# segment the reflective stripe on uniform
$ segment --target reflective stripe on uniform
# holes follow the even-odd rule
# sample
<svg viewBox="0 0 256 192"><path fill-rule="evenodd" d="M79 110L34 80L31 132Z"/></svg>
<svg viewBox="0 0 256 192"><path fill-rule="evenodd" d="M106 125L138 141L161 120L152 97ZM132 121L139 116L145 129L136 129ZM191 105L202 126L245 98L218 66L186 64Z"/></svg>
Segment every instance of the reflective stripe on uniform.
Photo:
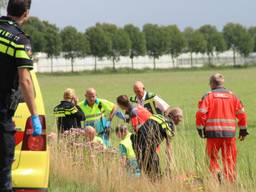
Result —
<svg viewBox="0 0 256 192"><path fill-rule="evenodd" d="M14 56L15 52L15 48L21 50L17 50L16 54L16 58L26 59L30 59L25 50L24 49L24 45L20 45L10 41L11 40L6 39L2 37L0 37L0 42L2 42L2 44L0 44L0 52L5 53L11 56Z"/></svg>
<svg viewBox="0 0 256 192"><path fill-rule="evenodd" d="M198 111L202 113L207 113L209 111L207 109L203 108L199 108Z"/></svg>
<svg viewBox="0 0 256 192"><path fill-rule="evenodd" d="M235 126L206 126L205 130L208 131L235 131Z"/></svg>
<svg viewBox="0 0 256 192"><path fill-rule="evenodd" d="M210 123L234 123L237 121L234 119L207 119L207 121L205 122Z"/></svg>
<svg viewBox="0 0 256 192"><path fill-rule="evenodd" d="M65 114L54 114L55 117L65 117Z"/></svg>
<svg viewBox="0 0 256 192"><path fill-rule="evenodd" d="M149 118L155 121L160 125L161 125L162 128L166 130L166 134L170 137L173 137L174 136L174 132L167 122L166 121L165 119L162 115L156 114L153 115Z"/></svg>
<svg viewBox="0 0 256 192"><path fill-rule="evenodd" d="M157 113L154 101L154 97L149 99L148 99L144 101L144 106L147 104L149 104L151 108L153 114L157 114Z"/></svg>
<svg viewBox="0 0 256 192"><path fill-rule="evenodd" d="M1 41L14 47L15 48L16 48L20 49L18 48L23 49L25 48L25 46L21 44L17 44L9 40L2 37L0 37L0 41Z"/></svg>
<svg viewBox="0 0 256 192"><path fill-rule="evenodd" d="M57 117L64 117L66 115L70 115L76 113L78 111L76 107L75 106L69 109L59 110L54 111L54 115Z"/></svg>
<svg viewBox="0 0 256 192"><path fill-rule="evenodd" d="M30 58L25 50L17 50L15 56L17 58L24 59L28 59L29 61Z"/></svg>
<svg viewBox="0 0 256 192"><path fill-rule="evenodd" d="M161 128L165 128L164 129L168 127L169 127L167 123L166 123L164 118L159 115L153 115L149 118L155 121L163 127Z"/></svg>

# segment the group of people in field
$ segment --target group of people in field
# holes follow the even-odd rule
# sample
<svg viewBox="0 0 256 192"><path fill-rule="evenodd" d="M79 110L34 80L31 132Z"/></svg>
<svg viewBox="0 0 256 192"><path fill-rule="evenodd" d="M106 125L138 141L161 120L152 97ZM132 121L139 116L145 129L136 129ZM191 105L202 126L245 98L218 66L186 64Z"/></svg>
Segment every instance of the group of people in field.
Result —
<svg viewBox="0 0 256 192"><path fill-rule="evenodd" d="M95 88L88 88L85 92L85 99L79 103L74 90L69 88L64 91L63 100L54 109L54 114L57 118L57 126L59 135L65 134L77 127L85 137L87 142L99 145L103 150L112 147L110 133L113 128L111 121L115 116L121 119L122 123L115 127L116 136L120 139L119 148L121 163L126 167L128 171L134 175L139 176L143 173L151 178L158 178L163 174L160 168L159 156L160 144L165 140L166 145L165 149L167 161L171 162L172 155L171 148L171 140L175 133L175 126L179 124L183 118L183 112L181 108L177 107L172 107L165 101L157 95L151 92L147 91L141 81L136 81L133 86L135 96L119 95L116 99L116 104L105 99L98 98ZM246 114L243 106L239 99L230 91L224 88L224 76L218 73L211 76L209 80L211 90L203 96L198 105L198 110L196 113L196 124L198 133L201 138L206 138L206 150L210 160L210 169L215 178L222 183L224 175L229 182L234 182L236 178L236 173L235 169L236 163L236 140L235 136L236 126L236 118L238 119L239 133L239 139L242 140L248 135L247 129ZM222 171L218 163L218 153L221 148L224 170ZM132 132L129 131L128 124L133 128Z"/></svg>

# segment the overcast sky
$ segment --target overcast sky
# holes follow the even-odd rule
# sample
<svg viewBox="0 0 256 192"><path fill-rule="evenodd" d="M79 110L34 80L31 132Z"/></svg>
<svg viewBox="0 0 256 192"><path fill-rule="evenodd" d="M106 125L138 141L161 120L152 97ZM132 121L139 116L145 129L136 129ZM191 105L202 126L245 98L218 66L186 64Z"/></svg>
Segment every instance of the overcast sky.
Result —
<svg viewBox="0 0 256 192"><path fill-rule="evenodd" d="M59 27L62 28L69 25L75 26L78 30L83 31L87 28L94 25L98 22L104 22L113 23L120 26L131 23L141 27L146 23L153 23L163 25L176 24L182 30L187 26L192 26L193 28L197 28L205 24L209 24L216 25L220 30L228 22L237 22L243 25L248 26L256 25L256 0L70 0L32 0L31 15L55 24Z"/></svg>

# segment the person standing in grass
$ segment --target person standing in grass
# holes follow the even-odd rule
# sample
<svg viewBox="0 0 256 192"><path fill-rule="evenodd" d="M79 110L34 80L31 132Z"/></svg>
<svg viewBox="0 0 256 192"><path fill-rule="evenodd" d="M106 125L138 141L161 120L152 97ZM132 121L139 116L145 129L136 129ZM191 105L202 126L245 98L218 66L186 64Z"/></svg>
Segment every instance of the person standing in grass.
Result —
<svg viewBox="0 0 256 192"><path fill-rule="evenodd" d="M121 156L120 160L122 165L126 167L128 172L129 173L136 176L140 176L140 170L136 157L135 153L133 149L131 137L132 134L129 132L127 127L123 125L119 125L121 126L117 126L115 131L118 138L121 139L119 146L119 152Z"/></svg>
<svg viewBox="0 0 256 192"><path fill-rule="evenodd" d="M161 98L155 94L146 90L143 83L140 81L136 81L133 86L133 88L135 95L134 97L130 97L130 101L133 103L135 103L144 107L153 114L159 114L164 115L168 108L170 107L168 103L166 102Z"/></svg>
<svg viewBox="0 0 256 192"><path fill-rule="evenodd" d="M206 138L206 148L207 154L210 159L210 170L214 176L218 179L221 184L222 180L222 172L218 163L218 154L221 149L222 154L222 158L224 169L224 176L228 181L233 182L236 180L236 172L235 170L237 158L236 137L235 139L236 129L236 119L238 119L238 125L240 129L239 134L239 138L242 142L248 134L247 129L247 119L243 104L234 93L229 90L224 88L224 75L218 73L211 76L209 80L209 84L211 89L208 93L203 96L198 105L198 110L196 114L196 122L197 130L201 138Z"/></svg>
<svg viewBox="0 0 256 192"><path fill-rule="evenodd" d="M67 88L64 92L63 96L63 100L61 101L59 105L57 105L54 109L54 114L57 119L57 125L58 133L62 133L73 128L81 128L81 121L82 123L85 119L84 113L83 112L79 106L78 107L77 102L78 100L74 90L70 88Z"/></svg>
<svg viewBox="0 0 256 192"><path fill-rule="evenodd" d="M33 68L32 53L30 38L22 31L21 26L29 19L29 12L31 4L31 0L9 0L7 8L7 16L2 16L0 19L0 64L1 68L0 73L0 192L12 192L12 163L16 160L14 159L15 151L15 135L16 129L13 121L13 117L20 101L21 101L21 92L30 112L33 129L33 136L38 136L42 134L42 124L41 124L35 101L35 95L30 72Z"/></svg>

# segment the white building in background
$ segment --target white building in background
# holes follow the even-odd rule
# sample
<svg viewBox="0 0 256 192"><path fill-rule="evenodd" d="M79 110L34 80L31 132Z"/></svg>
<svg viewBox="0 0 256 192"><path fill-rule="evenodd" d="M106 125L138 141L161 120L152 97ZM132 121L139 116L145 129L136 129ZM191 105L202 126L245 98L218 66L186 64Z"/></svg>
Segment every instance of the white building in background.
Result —
<svg viewBox="0 0 256 192"><path fill-rule="evenodd" d="M34 58L34 62L35 70L39 72L71 72L71 60L60 56L56 58L51 59L47 57L47 54L43 53L37 53ZM176 58L173 63L172 59L170 55L165 55L156 60L156 68L191 68L191 58L189 53L186 54L183 54ZM74 61L74 71L95 70L95 57L86 57L84 58L76 58ZM223 53L217 54L215 53L210 62L214 65L233 65L233 51L227 51ZM134 69L153 68L154 66L152 57L144 56L142 57L137 57L133 59ZM193 60L193 67L201 67L209 64L208 56L205 54L192 54ZM244 58L239 55L236 55L236 64L241 65L249 63L256 63L256 53L254 53L249 56L250 57ZM108 68L112 68L113 64L112 60L107 58L97 59L97 70ZM120 57L120 59L115 65L116 69L121 68L132 68L131 59L128 57Z"/></svg>

